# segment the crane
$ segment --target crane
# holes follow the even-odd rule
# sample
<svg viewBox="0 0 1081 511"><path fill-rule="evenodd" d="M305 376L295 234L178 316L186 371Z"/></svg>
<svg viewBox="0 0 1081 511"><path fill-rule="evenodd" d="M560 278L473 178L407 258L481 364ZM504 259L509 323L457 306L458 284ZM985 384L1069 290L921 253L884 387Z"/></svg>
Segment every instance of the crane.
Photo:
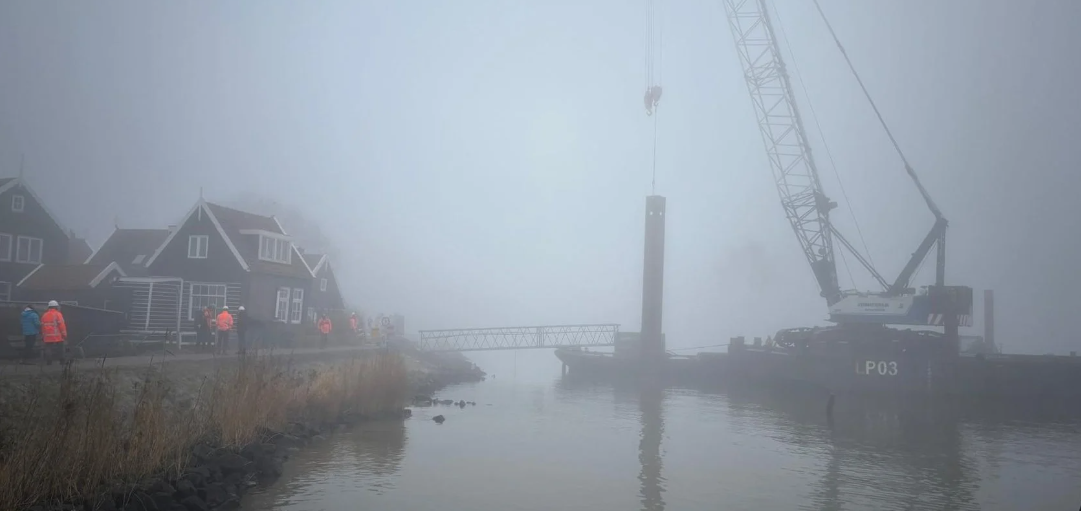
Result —
<svg viewBox="0 0 1081 511"><path fill-rule="evenodd" d="M830 220L830 212L838 206L824 191L770 16L765 0L722 0L726 13L782 206L828 306L830 320L838 324L917 325L945 326L947 336L956 337L958 324L971 325L972 290L967 286L945 286L946 232L948 222L904 156L827 20L827 26L904 164L905 171L914 183L934 218L932 227L895 279L890 283L877 271L871 261L851 244ZM843 292L839 286L834 245L835 240L883 287L879 292ZM910 281L933 248L937 248L935 284L918 293L910 287Z"/></svg>

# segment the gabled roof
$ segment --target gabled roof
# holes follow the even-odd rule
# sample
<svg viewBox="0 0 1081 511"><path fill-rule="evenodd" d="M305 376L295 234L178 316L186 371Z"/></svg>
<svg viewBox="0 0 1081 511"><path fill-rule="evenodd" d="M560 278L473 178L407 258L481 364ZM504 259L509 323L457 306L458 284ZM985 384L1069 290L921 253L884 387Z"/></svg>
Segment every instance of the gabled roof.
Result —
<svg viewBox="0 0 1081 511"><path fill-rule="evenodd" d="M63 265L49 264L41 264L19 282L17 287L28 290L51 291L87 289L95 288L111 273L115 271L122 276L126 276L123 270L115 262L107 265L68 264Z"/></svg>
<svg viewBox="0 0 1081 511"><path fill-rule="evenodd" d="M83 264L94 252L87 241L84 239L69 235L69 249L68 264Z"/></svg>
<svg viewBox="0 0 1081 511"><path fill-rule="evenodd" d="M256 231L283 237L288 237L274 217L264 216L229 208L200 199L179 225L185 224L195 213L206 213L230 250L245 271L295 277L314 277L297 248L293 246L293 256L289 265L259 260L259 236L243 233ZM180 231L179 227L168 235L166 239L145 264L149 266Z"/></svg>
<svg viewBox="0 0 1081 511"><path fill-rule="evenodd" d="M92 264L103 265L115 261L128 275L146 275L146 262L166 240L170 233L169 229L123 229L117 228L103 244L91 255L85 260L85 264Z"/></svg>
<svg viewBox="0 0 1081 511"><path fill-rule="evenodd" d="M307 265L310 268L313 275L317 275L327 260L327 254L309 253L304 253L303 256Z"/></svg>
<svg viewBox="0 0 1081 511"><path fill-rule="evenodd" d="M40 198L26 182L24 178L20 177L12 177L10 178L0 178L0 194L4 193L13 188L19 186L27 192L40 206L58 227L67 234L71 232L62 225L56 215L49 209L47 203Z"/></svg>

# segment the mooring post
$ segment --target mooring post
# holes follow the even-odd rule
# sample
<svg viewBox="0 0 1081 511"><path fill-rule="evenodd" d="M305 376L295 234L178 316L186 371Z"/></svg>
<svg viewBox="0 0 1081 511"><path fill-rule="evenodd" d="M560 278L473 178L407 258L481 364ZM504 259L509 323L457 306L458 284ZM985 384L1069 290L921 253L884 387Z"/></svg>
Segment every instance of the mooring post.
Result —
<svg viewBox="0 0 1081 511"><path fill-rule="evenodd" d="M984 290L984 341L987 347L992 348L996 347L994 331L994 301L993 290Z"/></svg>
<svg viewBox="0 0 1081 511"><path fill-rule="evenodd" d="M663 362L666 353L662 330L663 289L666 197L654 195L646 198L645 238L644 247L642 317L640 357L644 366L658 368Z"/></svg>

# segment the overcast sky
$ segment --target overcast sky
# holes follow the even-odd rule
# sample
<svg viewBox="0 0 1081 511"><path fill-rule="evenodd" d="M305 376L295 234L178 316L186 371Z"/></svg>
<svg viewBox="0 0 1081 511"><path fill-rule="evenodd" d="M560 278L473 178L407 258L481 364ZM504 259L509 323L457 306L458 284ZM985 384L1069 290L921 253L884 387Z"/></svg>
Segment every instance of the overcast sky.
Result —
<svg viewBox="0 0 1081 511"><path fill-rule="evenodd" d="M346 296L368 311L407 314L408 329L617 321L633 331L639 329L644 197L650 193L651 120L642 110L645 2L616 0L405 2L182 2L21 0L0 3L0 175L15 175L24 154L28 181L67 225L98 246L118 223L125 227L161 227L178 221L200 195L222 203L252 193L298 208L335 241ZM1011 351L1037 352L1079 349L1073 317L1080 308L1078 191L1078 84L1081 2L1066 0L820 0L913 165L950 221L948 280L997 292L998 338ZM663 97L660 107L657 192L668 197L665 331L671 346L714 344L734 335L767 335L779 328L822 322L826 307L780 208L722 7L714 1L663 2ZM836 221L855 240L850 204L880 272L892 279L934 220L913 188L810 1L777 0L776 10L808 94L798 85L801 107L812 103L838 170L834 173L816 130L810 130L827 193L841 204ZM873 282L854 267L855 286L868 289ZM931 260L916 279L924 285L934 277ZM854 287L842 264L842 286Z"/></svg>

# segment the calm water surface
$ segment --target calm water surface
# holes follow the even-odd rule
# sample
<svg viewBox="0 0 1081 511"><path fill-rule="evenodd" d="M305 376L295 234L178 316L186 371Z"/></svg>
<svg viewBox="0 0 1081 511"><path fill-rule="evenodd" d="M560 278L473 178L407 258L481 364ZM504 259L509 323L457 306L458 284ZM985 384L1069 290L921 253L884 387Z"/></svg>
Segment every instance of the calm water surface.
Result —
<svg viewBox="0 0 1081 511"><path fill-rule="evenodd" d="M824 415L824 400L799 398L760 391L681 389L654 390L561 380L557 368L536 378L509 377L443 390L441 397L477 401L477 407L416 408L411 420L358 426L296 453L279 481L244 498L243 509L295 511L338 510L651 510L871 510L946 509L1023 510L1077 509L1081 502L1081 421L1060 413L1033 415L986 408L969 410L838 402L832 424ZM448 419L440 426L429 419L440 413Z"/></svg>

